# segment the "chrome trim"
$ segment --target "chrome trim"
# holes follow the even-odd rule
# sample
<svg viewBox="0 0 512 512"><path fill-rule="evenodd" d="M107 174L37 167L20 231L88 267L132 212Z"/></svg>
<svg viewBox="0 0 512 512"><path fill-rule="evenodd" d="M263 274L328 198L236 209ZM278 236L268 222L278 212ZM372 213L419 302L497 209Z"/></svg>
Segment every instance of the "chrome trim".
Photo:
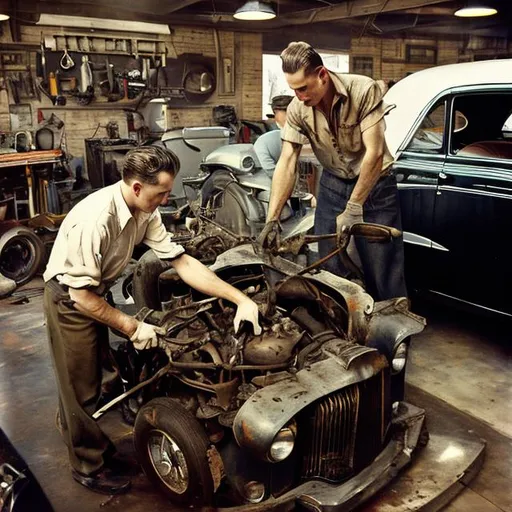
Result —
<svg viewBox="0 0 512 512"><path fill-rule="evenodd" d="M463 303L473 307L493 313L512 318L512 314L502 311L491 308L478 304L456 297L445 293L433 290L428 289L427 292L436 295L461 303Z"/></svg>
<svg viewBox="0 0 512 512"><path fill-rule="evenodd" d="M412 183L408 183L399 182L397 185L399 189L437 189L437 185L435 184L426 184Z"/></svg>
<svg viewBox="0 0 512 512"><path fill-rule="evenodd" d="M485 189L489 189L500 190L508 191L512 193L512 188L502 187L500 187L492 185L474 184L473 187L477 187Z"/></svg>
<svg viewBox="0 0 512 512"><path fill-rule="evenodd" d="M512 189L510 194L502 194L489 192L485 191L477 190L473 188L472 189L460 187L448 186L439 186L439 191L449 191L483 196L496 197L507 199L512 199Z"/></svg>
<svg viewBox="0 0 512 512"><path fill-rule="evenodd" d="M413 245L417 245L437 250L449 252L449 249L437 243L426 237L413 233L403 231L403 239L405 243L409 243Z"/></svg>

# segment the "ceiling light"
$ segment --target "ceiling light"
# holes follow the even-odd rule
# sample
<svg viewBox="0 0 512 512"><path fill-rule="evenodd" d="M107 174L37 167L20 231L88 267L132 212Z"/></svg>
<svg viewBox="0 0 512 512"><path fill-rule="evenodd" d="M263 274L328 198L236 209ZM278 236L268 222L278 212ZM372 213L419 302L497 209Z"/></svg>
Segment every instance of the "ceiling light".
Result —
<svg viewBox="0 0 512 512"><path fill-rule="evenodd" d="M240 20L258 21L269 20L275 18L276 14L274 10L270 5L264 2L249 0L243 6L238 9L233 16L237 19Z"/></svg>
<svg viewBox="0 0 512 512"><path fill-rule="evenodd" d="M0 13L0 22L3 21L5 21L9 19L11 17L8 14Z"/></svg>
<svg viewBox="0 0 512 512"><path fill-rule="evenodd" d="M468 0L463 8L457 10L453 15L460 17L478 17L489 16L497 14L497 10L484 2L477 0Z"/></svg>

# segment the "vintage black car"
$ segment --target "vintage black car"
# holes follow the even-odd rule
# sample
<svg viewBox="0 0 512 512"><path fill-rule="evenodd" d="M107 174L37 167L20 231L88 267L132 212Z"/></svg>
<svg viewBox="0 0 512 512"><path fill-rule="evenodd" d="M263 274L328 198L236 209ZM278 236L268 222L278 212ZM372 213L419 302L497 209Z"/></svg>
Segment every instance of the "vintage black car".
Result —
<svg viewBox="0 0 512 512"><path fill-rule="evenodd" d="M429 292L471 306L476 306L508 315L512 315L512 297L509 291L512 273L508 258L508 236L512 228L512 59L457 64L432 68L414 73L394 85L385 96L386 103L395 105L386 118L386 140L396 159L394 167L398 182L406 247L406 277L411 288Z"/></svg>

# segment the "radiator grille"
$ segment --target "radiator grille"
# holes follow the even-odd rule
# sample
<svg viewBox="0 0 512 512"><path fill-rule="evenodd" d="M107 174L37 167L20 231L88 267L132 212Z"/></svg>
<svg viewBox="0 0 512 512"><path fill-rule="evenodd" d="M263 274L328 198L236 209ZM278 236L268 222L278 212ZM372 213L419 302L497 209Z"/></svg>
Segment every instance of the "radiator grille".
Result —
<svg viewBox="0 0 512 512"><path fill-rule="evenodd" d="M304 453L303 451L302 478L317 477L336 482L342 481L369 464L382 449L387 418L384 412L384 371L368 380L345 388L322 399L309 408L299 427L304 434L303 441Z"/></svg>

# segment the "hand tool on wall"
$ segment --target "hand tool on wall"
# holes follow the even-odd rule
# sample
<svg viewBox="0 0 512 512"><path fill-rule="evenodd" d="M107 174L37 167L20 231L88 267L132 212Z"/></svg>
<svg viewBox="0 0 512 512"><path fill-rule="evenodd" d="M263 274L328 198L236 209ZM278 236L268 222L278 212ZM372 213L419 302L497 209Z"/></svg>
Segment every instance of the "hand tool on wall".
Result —
<svg viewBox="0 0 512 512"><path fill-rule="evenodd" d="M63 55L59 63L60 67L64 70L68 70L73 68L75 65L75 63L68 53L68 41L67 36L64 36L65 40L65 46Z"/></svg>
<svg viewBox="0 0 512 512"><path fill-rule="evenodd" d="M29 164L28 163L25 167L25 174L27 182L28 194L28 198L29 214L31 218L35 216L35 209L34 204L32 176L31 168Z"/></svg>
<svg viewBox="0 0 512 512"><path fill-rule="evenodd" d="M60 105L62 106L66 104L66 98L62 95L60 93L59 81L58 76L58 70L57 73L50 72L48 78L50 95L54 105Z"/></svg>
<svg viewBox="0 0 512 512"><path fill-rule="evenodd" d="M92 88L93 82L92 72L90 67L88 55L84 55L82 58L81 70L80 77L81 77L80 82L80 88L81 92L86 92L91 85Z"/></svg>
<svg viewBox="0 0 512 512"><path fill-rule="evenodd" d="M43 80L43 84L46 84L47 80L46 67L45 44L44 35L43 37L43 32L41 32L41 40L40 44L41 50L41 71Z"/></svg>
<svg viewBox="0 0 512 512"><path fill-rule="evenodd" d="M19 104L20 103L19 92L18 88L17 81L12 78L12 77L8 76L6 79L7 86L15 104Z"/></svg>
<svg viewBox="0 0 512 512"><path fill-rule="evenodd" d="M128 78L126 74L122 76L123 90L123 98L119 101L122 102L127 102L129 101L128 90Z"/></svg>

